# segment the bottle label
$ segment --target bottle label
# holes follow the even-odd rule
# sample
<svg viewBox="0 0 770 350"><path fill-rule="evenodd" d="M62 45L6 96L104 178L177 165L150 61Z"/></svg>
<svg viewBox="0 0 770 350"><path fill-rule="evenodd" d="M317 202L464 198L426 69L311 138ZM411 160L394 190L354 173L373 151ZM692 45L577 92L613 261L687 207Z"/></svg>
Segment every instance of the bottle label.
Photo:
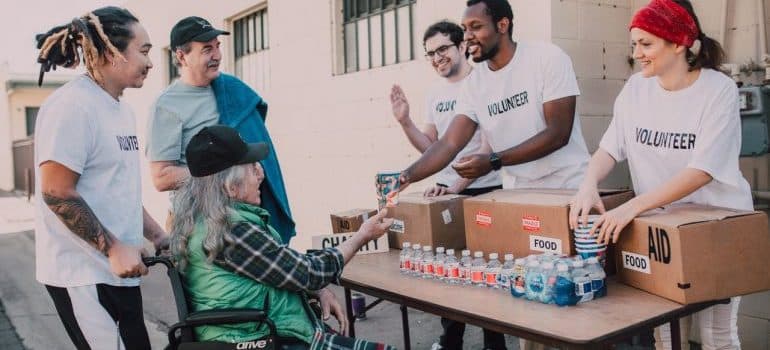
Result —
<svg viewBox="0 0 770 350"><path fill-rule="evenodd" d="M438 264L434 265L434 268L436 276L443 277L445 276L445 273L443 264Z"/></svg>
<svg viewBox="0 0 770 350"><path fill-rule="evenodd" d="M460 271L459 267L450 267L448 270L448 277L451 279L456 279L460 278Z"/></svg>
<svg viewBox="0 0 770 350"><path fill-rule="evenodd" d="M601 289L603 287L604 281L603 279L592 279L591 283L593 292L594 291L597 291Z"/></svg>
<svg viewBox="0 0 770 350"><path fill-rule="evenodd" d="M460 271L460 278L464 279L465 280L469 280L471 276L470 275L470 269L468 268L461 268Z"/></svg>
<svg viewBox="0 0 770 350"><path fill-rule="evenodd" d="M423 264L424 268L424 271L422 271L426 274L434 274L434 268L433 264L427 263L428 264Z"/></svg>
<svg viewBox="0 0 770 350"><path fill-rule="evenodd" d="M504 288L509 288L509 275L508 275L505 273L499 273L497 277L497 284Z"/></svg>
<svg viewBox="0 0 770 350"><path fill-rule="evenodd" d="M577 296L581 296L586 295L592 292L592 285L590 279L589 281L579 282L575 282L575 293Z"/></svg>
<svg viewBox="0 0 770 350"><path fill-rule="evenodd" d="M471 271L471 281L474 283L480 283L484 282L484 272L480 271Z"/></svg>
<svg viewBox="0 0 770 350"><path fill-rule="evenodd" d="M411 261L408 259L404 261L404 269L407 270L411 270L412 266L411 265Z"/></svg>
<svg viewBox="0 0 770 350"><path fill-rule="evenodd" d="M514 275L514 277L510 280L511 288L513 289L518 293L522 293L522 294L526 292L526 287L525 278L524 274L518 274L518 273Z"/></svg>
<svg viewBox="0 0 770 350"><path fill-rule="evenodd" d="M418 272L422 272L422 267L420 262L419 261L415 261L413 265L413 271Z"/></svg>
<svg viewBox="0 0 770 350"><path fill-rule="evenodd" d="M486 284L492 286L493 286L497 284L497 279L498 273L488 272L485 274Z"/></svg>

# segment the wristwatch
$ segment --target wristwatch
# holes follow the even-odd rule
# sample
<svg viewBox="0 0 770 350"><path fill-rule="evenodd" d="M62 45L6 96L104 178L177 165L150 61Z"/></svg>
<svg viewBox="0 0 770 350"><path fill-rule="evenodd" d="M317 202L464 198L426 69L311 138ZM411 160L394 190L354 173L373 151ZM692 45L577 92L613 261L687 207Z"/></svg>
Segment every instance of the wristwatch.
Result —
<svg viewBox="0 0 770 350"><path fill-rule="evenodd" d="M489 159L491 166L493 170L497 170L501 169L502 165L502 161L500 157L497 153L493 152L489 155Z"/></svg>

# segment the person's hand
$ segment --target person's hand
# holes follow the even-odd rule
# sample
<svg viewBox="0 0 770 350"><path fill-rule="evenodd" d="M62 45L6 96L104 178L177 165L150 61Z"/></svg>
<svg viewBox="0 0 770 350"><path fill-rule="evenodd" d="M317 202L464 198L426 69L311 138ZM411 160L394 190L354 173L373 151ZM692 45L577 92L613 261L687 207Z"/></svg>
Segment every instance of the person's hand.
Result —
<svg viewBox="0 0 770 350"><path fill-rule="evenodd" d="M399 85L393 85L391 90L390 97L391 105L393 114L396 120L401 124L409 120L409 104L407 99L403 91Z"/></svg>
<svg viewBox="0 0 770 350"><path fill-rule="evenodd" d="M438 185L434 185L424 191L423 195L426 197L442 196L442 195L455 193L457 192L453 192L450 188L443 186Z"/></svg>
<svg viewBox="0 0 770 350"><path fill-rule="evenodd" d="M118 241L116 241L108 251L108 258L110 265L111 271L118 276L122 278L131 278L148 274L148 269L142 262L142 256L147 255L144 249L132 246L126 245Z"/></svg>
<svg viewBox="0 0 770 350"><path fill-rule="evenodd" d="M489 154L475 154L463 157L450 166L462 177L472 179L485 175L493 169L489 159Z"/></svg>
<svg viewBox="0 0 770 350"><path fill-rule="evenodd" d="M387 212L387 208L383 208L375 215L371 217L362 224L357 233L363 235L366 241L375 240L382 236L389 228L393 223L393 218L385 218Z"/></svg>
<svg viewBox="0 0 770 350"><path fill-rule="evenodd" d="M344 336L347 336L348 328L348 320L345 311L332 291L327 288L323 288L317 292L322 310L322 320L327 321L332 314L338 321L340 327L338 332Z"/></svg>
<svg viewBox="0 0 770 350"><path fill-rule="evenodd" d="M606 210L601 199L596 186L592 186L583 184L585 185L581 185L576 195L570 200L569 221L569 225L572 230L576 229L579 226L586 226L589 213L592 208L596 208L600 214L604 214ZM594 226L598 226L595 223Z"/></svg>
<svg viewBox="0 0 770 350"><path fill-rule="evenodd" d="M409 175L406 170L402 171L399 177L399 187L397 191L402 192L408 187L411 182L409 176Z"/></svg>
<svg viewBox="0 0 770 350"><path fill-rule="evenodd" d="M153 243L155 249L156 253L156 254L160 252L168 251L170 246L170 235L166 234L154 238Z"/></svg>
<svg viewBox="0 0 770 350"><path fill-rule="evenodd" d="M590 232L591 235L595 234L598 229L598 235L597 242L608 244L611 242L616 243L621 232L632 220L640 214L639 210L635 207L633 199L618 207L603 214L596 220Z"/></svg>

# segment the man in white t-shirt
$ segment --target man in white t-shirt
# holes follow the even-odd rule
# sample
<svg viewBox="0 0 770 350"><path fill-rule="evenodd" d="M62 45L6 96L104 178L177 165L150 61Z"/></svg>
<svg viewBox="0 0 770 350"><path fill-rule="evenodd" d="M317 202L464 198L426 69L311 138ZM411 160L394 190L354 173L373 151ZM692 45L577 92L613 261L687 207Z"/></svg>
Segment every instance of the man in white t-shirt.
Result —
<svg viewBox="0 0 770 350"><path fill-rule="evenodd" d="M455 115L455 108L462 84L473 69L467 60L462 28L457 24L447 21L440 21L427 28L423 37L423 44L426 51L425 55L438 75L443 78L436 82L427 92L426 107L427 122L424 130L420 131L409 117L409 104L399 85L394 85L390 97L394 116L401 125L413 146L422 153L445 134ZM478 178L464 178L459 176L455 170L448 166L438 172L436 185L426 190L426 195L433 196L449 193L457 193L465 195L478 195L502 188L498 171L492 171ZM433 349L462 349L465 324L444 318L441 321L443 332L438 342L433 345ZM492 152L480 131L476 131L468 143L455 158L455 160L478 153L487 153ZM505 349L505 340L503 334L484 329L484 347L488 349Z"/></svg>
<svg viewBox="0 0 770 350"><path fill-rule="evenodd" d="M423 38L423 44L426 51L425 56L438 75L443 78L438 81L427 91L426 104L426 125L422 131L417 128L411 118L409 104L403 91L400 86L394 84L390 97L393 114L411 143L418 151L423 152L445 134L455 114L455 107L462 83L473 69L467 60L462 29L457 24L447 21L441 21L428 27ZM426 190L425 195L434 196L449 193L472 195L477 195L501 188L501 180L496 170L478 178L468 179L460 177L455 170L448 166L438 172L436 185ZM477 131L468 143L458 154L454 160L477 153L488 153L492 151L481 133Z"/></svg>
<svg viewBox="0 0 770 350"><path fill-rule="evenodd" d="M152 241L157 249L167 247L167 235L143 208L136 120L129 106L119 99L125 88L140 88L152 65L148 55L151 46L147 32L127 10L115 7L104 7L38 36L41 73L57 65L72 68L79 60L78 51L89 52L84 58L88 73L77 77L54 92L43 104L36 120L34 157L37 170L35 213L36 279L45 286L68 334L77 349L151 349L144 322L139 277L148 271L142 260L144 238Z"/></svg>
<svg viewBox="0 0 770 350"><path fill-rule="evenodd" d="M579 90L570 58L559 48L549 43L531 42L516 42L512 40L512 10L507 0L470 0L463 16L464 40L474 61L479 63L465 80L455 109L456 115L443 137L429 147L420 159L402 173L401 180L405 185L420 180L446 167L480 127L493 152L472 154L451 165L463 178L475 178L502 168L503 188L578 188L589 158L576 113L575 104Z"/></svg>

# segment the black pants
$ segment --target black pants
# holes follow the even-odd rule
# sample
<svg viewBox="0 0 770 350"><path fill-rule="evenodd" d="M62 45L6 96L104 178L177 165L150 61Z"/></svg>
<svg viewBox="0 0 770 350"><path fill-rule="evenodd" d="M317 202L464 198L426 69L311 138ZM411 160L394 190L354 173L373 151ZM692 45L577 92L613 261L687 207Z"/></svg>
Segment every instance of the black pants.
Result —
<svg viewBox="0 0 770 350"><path fill-rule="evenodd" d="M440 338L439 343L444 349L453 350L462 350L463 338L466 324L445 318L441 318L442 327L444 331ZM485 329L483 329L483 340L485 349L500 350L506 349L504 335L500 333ZM502 185L482 188L466 189L459 194L474 196L490 192L502 188Z"/></svg>
<svg viewBox="0 0 770 350"><path fill-rule="evenodd" d="M68 335L78 350L89 350L116 349L118 345L118 334L127 350L147 350L151 349L149 339L143 318L142 299L139 287L119 287L103 284L89 286L65 288L46 285L46 289L53 300L56 309ZM76 312L72 305L81 305Z"/></svg>

